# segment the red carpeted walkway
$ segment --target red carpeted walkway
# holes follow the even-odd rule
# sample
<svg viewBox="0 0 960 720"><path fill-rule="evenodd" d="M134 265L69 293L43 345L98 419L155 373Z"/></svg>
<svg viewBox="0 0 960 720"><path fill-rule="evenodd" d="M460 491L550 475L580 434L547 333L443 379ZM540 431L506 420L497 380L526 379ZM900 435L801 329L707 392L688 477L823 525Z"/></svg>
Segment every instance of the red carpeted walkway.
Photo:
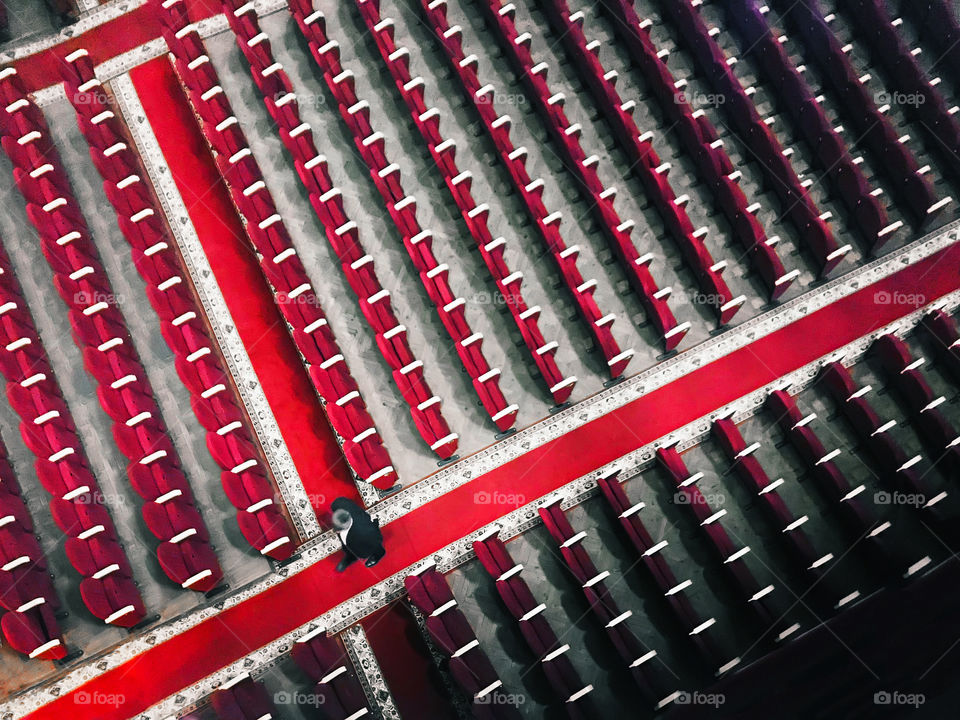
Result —
<svg viewBox="0 0 960 720"><path fill-rule="evenodd" d="M828 353L915 309L905 304L877 304L873 298L881 290L898 297L923 292L926 303L960 287L960 242L872 286L867 287L643 397L527 453L392 522L383 529L389 553L372 571L357 563L341 577L334 573L335 556L320 562L81 686L81 692L124 696L125 702L117 708L76 704L77 693L66 694L26 717L36 720L120 720L128 718L318 616L377 582L514 509L475 501L476 494L496 491L520 494L529 502Z"/></svg>
<svg viewBox="0 0 960 720"><path fill-rule="evenodd" d="M62 80L59 70L61 59L75 50L82 48L87 49L94 63L98 64L138 47L161 36L160 25L155 9L148 2L135 10L66 40L55 46L20 59L12 63L29 91L35 91L51 85L60 84ZM219 0L181 0L187 5L190 18L195 22L221 13Z"/></svg>
<svg viewBox="0 0 960 720"><path fill-rule="evenodd" d="M332 500L340 495L358 499L355 485L298 354L260 270L255 255L194 118L192 111L166 56L134 68L131 77L212 268L242 340L315 511L325 512Z"/></svg>

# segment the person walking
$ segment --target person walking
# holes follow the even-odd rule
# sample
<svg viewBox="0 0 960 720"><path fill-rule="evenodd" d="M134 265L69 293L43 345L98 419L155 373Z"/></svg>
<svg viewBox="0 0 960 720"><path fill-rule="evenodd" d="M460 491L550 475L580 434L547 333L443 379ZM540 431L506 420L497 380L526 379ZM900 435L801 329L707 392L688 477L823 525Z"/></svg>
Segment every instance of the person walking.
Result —
<svg viewBox="0 0 960 720"><path fill-rule="evenodd" d="M342 572L351 564L359 558L365 559L365 565L369 568L374 566L382 559L386 552L383 543L383 537L379 527L379 520L372 519L371 515L350 499L340 496L331 503L333 525L339 536L344 552L344 556L336 567L336 572Z"/></svg>

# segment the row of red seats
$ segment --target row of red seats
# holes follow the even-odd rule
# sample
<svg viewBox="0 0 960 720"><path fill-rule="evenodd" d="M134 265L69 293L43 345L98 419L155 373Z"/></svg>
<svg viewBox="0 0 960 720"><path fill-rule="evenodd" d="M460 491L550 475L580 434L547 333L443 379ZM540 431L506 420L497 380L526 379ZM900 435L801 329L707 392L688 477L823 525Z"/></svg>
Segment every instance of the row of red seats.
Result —
<svg viewBox="0 0 960 720"><path fill-rule="evenodd" d="M260 552L273 545L266 554L280 561L290 555L294 546L274 487L260 459L240 407L230 393L230 382L218 350L205 323L204 314L184 270L148 181L140 176L137 154L127 145L120 120L113 114L86 50L77 50L67 56L62 67L65 90L77 113L79 126L89 145L90 154L101 175L105 192L115 211L123 234L131 246L134 264L147 286L147 297L161 321L161 331L175 357L177 372L191 396L191 404L200 422L207 422L206 443L221 470L221 481L230 500L237 506L239 527L249 543ZM214 557L201 523L193 536L194 544L205 546L171 558L166 551L160 558L168 575L179 577L185 567L189 579L183 586L203 591L212 589L222 573L208 560ZM199 518L189 487L177 487L177 496L162 503L168 514L178 512ZM171 490L158 485L138 489L149 503ZM174 537L189 529L178 524L171 529Z"/></svg>
<svg viewBox="0 0 960 720"><path fill-rule="evenodd" d="M883 0L843 0L839 4L855 22L856 31L864 37L878 65L883 68L894 90L910 97L917 98L916 102L907 103L906 112L921 125L930 137L931 145L939 149L939 155L954 178L960 177L960 123L956 117L958 107L948 108L943 96L935 89L941 79L929 79L919 63L915 53L906 45L897 28L900 21L892 22Z"/></svg>
<svg viewBox="0 0 960 720"><path fill-rule="evenodd" d="M472 331L466 316L467 302L454 294L449 284L447 265L438 262L432 252L432 233L424 230L417 219L416 200L404 192L399 165L389 162L386 152L384 135L374 131L370 118L369 107L357 97L352 72L344 70L340 62L338 45L327 36L322 14L305 11L312 6L310 0L303 0L290 8L322 72L324 80L337 101L337 107L342 118L353 136L356 148L368 167L370 176L381 195L407 252L417 269L422 284L431 300L480 399L490 418L501 432L508 430L515 422L519 406L508 404L500 386L500 368L491 368L482 350L483 336ZM253 19L250 24L259 27Z"/></svg>
<svg viewBox="0 0 960 720"><path fill-rule="evenodd" d="M81 595L89 610L98 618L126 627L136 624L144 618L145 610L133 580L131 567L121 546L102 493L91 470L75 426L6 253L0 248L0 341L4 350L0 355L0 370L7 381L6 392L11 405L21 418L21 435L36 458L35 465L39 481L52 496L49 507L55 521L67 538L65 548L69 562L84 578L80 585ZM100 361L92 349L85 352L89 364ZM135 472L141 475L148 471L144 468Z"/></svg>
<svg viewBox="0 0 960 720"><path fill-rule="evenodd" d="M578 267L579 245L567 246L559 231L563 213L557 212L549 213L542 199L544 180L531 178L526 167L527 148L516 148L510 138L511 118L507 115L499 116L494 106L495 87L490 84L482 85L478 77L476 55L466 56L461 43L461 28L450 25L446 17L446 0L422 0L421 4L429 27L438 40L466 96L476 109L511 179L513 185L553 259L584 320L588 324L595 343L605 357L611 378L622 376L635 353L633 349L622 350L611 330L616 318L613 313L604 314L593 296L598 282L594 279L585 281ZM661 299L670 292L661 290ZM666 317L662 312L656 317Z"/></svg>
<svg viewBox="0 0 960 720"><path fill-rule="evenodd" d="M724 674L740 663L740 658L731 659L721 647L715 632L716 619L712 617L705 620L695 607L688 592L693 580L679 581L661 550L668 544L666 540L655 542L640 517L644 502L632 503L623 489L618 470L599 476L598 483L603 495L638 554L642 563L656 586L660 589L671 611L704 660L716 674ZM727 513L724 509L710 518L703 521L709 526Z"/></svg>
<svg viewBox="0 0 960 720"><path fill-rule="evenodd" d="M243 219L252 244L258 255L262 272L273 288L275 301L288 324L292 337L304 360L313 384L323 403L330 424L341 441L347 462L360 478L378 488L387 489L397 482L397 474L334 336L261 173L210 62L195 26L190 25L182 0L155 0L162 23L163 35L174 57L174 64L189 99L199 116L201 129L212 148L217 166ZM343 232L345 244L351 240L348 226Z"/></svg>
<svg viewBox="0 0 960 720"><path fill-rule="evenodd" d="M316 705L322 706L324 716L330 720L349 720L367 716L370 712L364 690L350 662L348 654L339 636L327 636L325 629L321 627L299 638L293 646L291 656L297 665L310 680Z"/></svg>
<svg viewBox="0 0 960 720"><path fill-rule="evenodd" d="M312 6L308 0L293 4L291 9L331 92L337 100L337 106L354 139L356 147L367 165L371 178L384 200L409 256L416 266L422 283L428 294L487 412L501 432L513 427L518 409L517 405L508 405L499 384L500 369L490 367L482 351L482 334L473 333L466 318L466 301L454 294L449 285L448 266L437 262L432 252L432 234L421 227L416 214L416 200L404 192L399 165L390 162L386 155L384 136L374 131L370 121L369 105L357 97L352 72L343 69L339 57L339 44L327 37L322 14L305 11Z"/></svg>
<svg viewBox="0 0 960 720"><path fill-rule="evenodd" d="M933 466L941 469L946 476L954 478L960 477L960 435L941 407L946 403L946 397L935 395L922 370L925 359L914 357L910 349L902 339L891 334L878 337L872 348L879 358L891 385L906 406L910 418L933 460Z"/></svg>
<svg viewBox="0 0 960 720"><path fill-rule="evenodd" d="M755 92L753 88L744 89L733 70L736 58L727 58L714 37L720 30L708 28L691 0L664 3L664 11L678 27L680 38L685 42L694 60L714 91L725 99L722 107L728 118L732 129L744 144L758 157L759 167L769 187L780 199L783 214L797 229L801 247L809 251L819 268L821 277L828 274L852 248L848 245L839 246L827 221L828 215L820 215L804 183L800 180L789 159L790 153L784 149L768 125L760 116L751 98Z"/></svg>
<svg viewBox="0 0 960 720"><path fill-rule="evenodd" d="M783 295L800 274L798 269L787 272L775 248L777 238L768 238L756 215L760 208L759 203L750 204L739 184L742 173L736 170L712 122L702 109L693 110L684 93L685 80L677 81L667 64L668 53L658 51L648 32L652 24L641 21L632 3L625 0L609 0L608 5L616 20L614 26L634 65L638 68L656 96L667 119L676 130L680 143L693 160L701 180L709 186L715 199L754 268L762 279L772 301ZM570 14L566 0L552 0L546 6L548 16L553 18L564 41L579 60L579 66L591 68L592 87L602 110L614 129L622 147L628 152L633 162L638 165L650 150L648 144L643 143L629 103L625 104L613 86L618 76L612 74L609 81L594 51L600 47L596 41L588 44L582 30L582 13Z"/></svg>
<svg viewBox="0 0 960 720"><path fill-rule="evenodd" d="M655 650L644 647L626 622L633 615L632 611L622 612L604 582L610 575L609 571L600 572L582 542L587 532L575 532L561 507L561 498L539 508L538 512L552 538L558 546L563 560L581 587L592 612L603 625L621 660L627 664L633 678L645 699L661 708L671 703L679 694L675 691L669 694L664 694L671 683L664 665L658 662L650 662L657 654Z"/></svg>
<svg viewBox="0 0 960 720"><path fill-rule="evenodd" d="M165 468L168 455L177 469L175 451L161 424L150 415L125 412L128 398L156 409L151 392L110 287L39 108L29 101L13 67L0 71L0 100L2 104L3 148L12 162L15 181L27 203L27 215L38 232L43 252L54 273L54 284L67 306L76 343L84 349L85 368L100 382L97 399L114 421L114 435L119 449L133 461L127 469L133 483L152 474L154 462ZM37 456L40 480L54 496L50 506L61 529L74 540L71 562L84 577L80 590L91 613L107 622L129 627L143 620L146 612L106 509L95 496L100 492L86 461L60 393L52 394L50 385L27 383L14 406L31 424L25 438ZM28 315L11 311L5 345L9 352L28 347L43 348ZM29 355L12 358L7 371L22 373L13 382L40 378L30 365L19 366ZM10 301L26 309L8 262L4 275L9 277Z"/></svg>
<svg viewBox="0 0 960 720"><path fill-rule="evenodd" d="M805 40L809 61L817 64L824 82L831 86L839 98L838 108L858 143L868 148L876 165L886 175L894 200L906 208L907 213L917 227L924 227L933 221L950 200L946 198L938 201L932 183L926 175L930 168L921 168L913 154L894 127L886 111L890 107L880 108L875 101L876 94L867 87L869 75L859 76L848 56L851 46L843 46L825 21L818 0L804 0L798 3L785 0L779 4L784 16Z"/></svg>
<svg viewBox="0 0 960 720"><path fill-rule="evenodd" d="M960 328L956 319L941 309L936 309L924 317L920 326L934 339L933 345L938 356L953 375L956 382L960 383Z"/></svg>
<svg viewBox="0 0 960 720"><path fill-rule="evenodd" d="M488 0L479 4L495 32L512 67L526 89L567 167L576 177L612 248L617 251L626 272L655 325L662 335L677 330L676 322L667 311L666 299L649 274L650 257L638 264L639 254L630 238L635 225L632 220L623 221L615 209L616 188L605 188L597 171L598 157L587 155L580 141L581 125L571 123L564 110L564 93L554 93L547 82L548 66L545 62L536 63L530 51L532 36L528 33L519 33L514 20L516 9L513 4L504 5L498 0ZM631 157L631 168L644 187L647 195L690 266L703 294L709 298L721 324L729 322L746 298L733 297L722 276L726 263L715 263L704 242L706 229L694 230L684 207L685 200L677 198L668 180L669 164L663 164L648 139L637 133L631 139L630 146L640 149L637 157ZM611 101L612 84L596 56L587 52L593 62L588 66L578 61L580 71L586 73L585 85L605 103ZM629 117L618 96L613 106L616 112ZM565 40L573 36L564 29L560 34ZM584 59L575 53L575 61Z"/></svg>
<svg viewBox="0 0 960 720"><path fill-rule="evenodd" d="M417 360L409 345L406 328L396 319L389 291L382 286L375 269L375 259L366 252L360 240L358 227L346 214L341 192L333 183L328 172L325 157L318 152L310 125L302 121L289 78L272 53L268 37L260 29L253 6L225 0L222 6L268 111L277 124L280 137L291 156L314 209L323 226L340 261L341 269L357 297L362 314L376 335L377 345L389 366L421 436L439 457L447 460L456 452L459 436L451 431L442 412L440 398L432 393L424 374L422 361ZM349 107L355 113L369 115L363 103L355 103ZM407 215L413 210L407 205Z"/></svg>
<svg viewBox="0 0 960 720"><path fill-rule="evenodd" d="M558 701L563 701L567 716L573 720L595 716L596 710L589 695L594 686L584 683L566 653L570 648L569 644L561 644L545 613L547 606L537 601L521 574L523 566L515 562L504 544L497 536L498 530L494 529L473 542L472 546L479 560L489 575L494 578L497 591L509 611L514 618L527 645L536 658Z"/></svg>
<svg viewBox="0 0 960 720"><path fill-rule="evenodd" d="M291 0L290 7L330 90L336 99L339 112L352 134L359 153L366 163L373 181L384 200L409 256L416 266L422 283L432 301L443 324L488 414L501 432L513 426L519 408L515 405L508 405L499 384L500 369L490 367L482 351L483 336L472 331L466 317L466 301L454 294L449 285L447 265L438 263L432 252L432 234L421 227L416 215L416 200L404 193L399 166L390 162L386 155L384 135L374 131L370 121L369 106L357 97L352 73L342 67L339 57L339 45L327 36L322 15L312 11L311 0Z"/></svg>
<svg viewBox="0 0 960 720"><path fill-rule="evenodd" d="M943 525L945 520L936 506L943 498L944 494L935 492L929 476L931 468L920 455L908 456L891 432L897 424L895 420L883 421L871 404L868 395L874 389L869 385L859 387L849 370L839 360L825 364L820 377L840 412L852 427L856 436L866 450L874 471L883 482L896 490L923 499L923 503L915 505L936 524Z"/></svg>
<svg viewBox="0 0 960 720"><path fill-rule="evenodd" d="M127 475L138 494L147 502L140 508L146 525L160 543L156 550L159 561L169 578L182 587L207 592L222 580L222 572L209 541L209 533L195 505L174 446L123 317L60 160L47 139L49 131L39 109L12 76L2 84L9 118L8 130L16 135L4 138L4 147L18 148L10 154L16 180L27 201L27 213L40 234L45 256L54 272L54 281L68 308L75 341L83 350L88 371L98 381L98 400L113 421L113 435L118 448L129 461ZM35 136L28 151L13 137Z"/></svg>
<svg viewBox="0 0 960 720"><path fill-rule="evenodd" d="M497 693L503 693L503 684L477 639L467 619L458 606L445 578L430 564L405 578L405 586L410 600L426 617L425 623L428 632L440 651L449 659L449 671L455 680L472 700L473 716L479 720L498 720L520 718L519 713L514 705L493 702Z"/></svg>
<svg viewBox="0 0 960 720"><path fill-rule="evenodd" d="M779 601L781 593L774 595L775 587L772 583L762 587L747 561L750 554L749 546L738 547L731 539L723 525L722 516L715 511L696 483L704 476L702 472L690 473L676 448L671 446L658 449L656 455L659 466L665 470L676 487L679 504L690 509L698 526L706 536L709 543L716 553L724 569L732 580L739 594L765 630L772 631L776 641L780 642L796 632L800 628L800 624L786 620L788 613Z"/></svg>
<svg viewBox="0 0 960 720"><path fill-rule="evenodd" d="M901 566L892 559L897 553L889 540L892 522L879 520L875 502L870 499L865 485L852 486L834 461L840 453L839 449L828 452L813 427L813 422L817 417L816 412L804 415L791 395L786 390L776 390L767 397L766 406L801 459L820 490L826 497L847 528L852 542L861 542L869 552L876 568L882 572Z"/></svg>
<svg viewBox="0 0 960 720"><path fill-rule="evenodd" d="M0 606L3 612L0 622L0 629L10 647L32 659L58 660L67 656L67 650L55 615L61 604L48 570L47 560L36 538L34 525L7 455L6 447L0 443Z"/></svg>
<svg viewBox="0 0 960 720"><path fill-rule="evenodd" d="M503 237L494 238L488 227L489 206L485 203L478 204L471 193L471 175L469 171L461 172L455 161L456 145L452 139L445 139L440 132L440 113L426 105L425 98L426 85L422 77L413 78L410 69L410 52L406 47L398 48L393 40L393 19L381 17L377 4L368 0L357 0L360 13L399 92L407 106L414 123L427 145L434 163L440 172L467 228L496 284L498 290L556 404L561 404L569 398L578 378L563 376L555 360L558 343L544 338L539 326L540 307L527 305L521 290L523 272L511 270L505 258L506 241ZM299 0L289 0L290 7L298 21L307 25L304 4Z"/></svg>
<svg viewBox="0 0 960 720"><path fill-rule="evenodd" d="M547 82L548 66L545 62L535 63L530 48L532 38L530 33L519 34L514 20L515 8L513 4L503 5L500 0L481 0L480 6L497 35L508 58L526 88L568 168L573 171L588 195L591 207L599 214L598 223L606 232L613 246L619 247L630 241L619 234L629 234L633 221L622 221L614 208L615 190L605 188L596 170L599 157L587 156L580 141L580 126L571 123L564 110L564 93L554 93ZM638 135L635 142L640 144L639 163L630 167L643 185L647 195L696 278L702 294L709 298L720 324L729 323L746 300L745 296L734 297L722 275L728 263L715 261L705 243L707 228L695 229L686 212L687 197L678 198L668 180L669 164L661 161L650 141ZM595 94L611 81L597 57L586 51L594 61L587 66L578 61L581 72L587 72L586 84ZM637 268L636 262L626 262L628 274ZM586 60L577 54L575 60Z"/></svg>
<svg viewBox="0 0 960 720"><path fill-rule="evenodd" d="M248 674L244 673L221 685L210 697L210 703L216 715L217 720L271 720L277 716L273 700L263 684L252 679Z"/></svg>
<svg viewBox="0 0 960 720"><path fill-rule="evenodd" d="M762 9L752 0L733 0L723 5L731 26L736 28L744 51L751 55L789 117L812 152L812 156L832 185L834 193L842 200L870 252L876 252L892 239L897 231L903 227L903 221L890 222L885 205L879 199L880 192L872 189L860 166L862 162L852 157L843 138L828 118L821 104L823 98L815 95L803 75L802 67L795 67L783 46L786 36L775 35L764 16L768 10L766 6Z"/></svg>
<svg viewBox="0 0 960 720"><path fill-rule="evenodd" d="M900 0L898 7L900 12L911 19L917 26L917 35L929 43L935 52L939 63L944 63L949 67L955 83L960 79L960 23L957 16L955 6L950 0Z"/></svg>
<svg viewBox="0 0 960 720"><path fill-rule="evenodd" d="M732 464L734 470L750 491L757 494L773 528L796 563L798 572L806 576L812 593L826 609L838 605L837 597L853 599L853 594L834 594L833 578L827 576L834 560L833 553L819 554L813 541L802 526L810 519L807 515L795 517L780 494L779 488L784 482L783 477L772 482L755 455L761 444L755 442L748 446L735 423L729 418L721 418L714 421L711 429L714 437Z"/></svg>

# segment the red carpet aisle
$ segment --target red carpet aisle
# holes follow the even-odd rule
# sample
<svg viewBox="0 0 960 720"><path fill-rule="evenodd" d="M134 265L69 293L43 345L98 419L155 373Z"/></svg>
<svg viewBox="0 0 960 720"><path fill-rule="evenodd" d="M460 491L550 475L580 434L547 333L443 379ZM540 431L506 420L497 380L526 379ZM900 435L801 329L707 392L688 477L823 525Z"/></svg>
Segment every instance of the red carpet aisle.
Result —
<svg viewBox="0 0 960 720"><path fill-rule="evenodd" d="M146 3L139 8L72 38L68 39L54 47L23 58L13 63L29 91L35 91L61 82L59 71L59 60L79 48L87 49L96 65L116 56L129 51L160 36L160 27L155 11ZM190 16L194 22L221 13L220 3L215 0L184 0L189 9Z"/></svg>
<svg viewBox="0 0 960 720"><path fill-rule="evenodd" d="M922 290L928 303L960 287L960 244L954 244L930 257L701 368L629 404L537 448L413 511L383 528L389 553L373 571L356 566L332 583L337 556L329 558L81 686L84 693L123 694L127 703L116 709L74 704L74 692L59 698L26 717L36 720L124 720L316 617L375 583L488 523L512 509L473 502L478 492L507 491L523 494L528 502L808 363L914 310L906 304L877 305L873 300L877 292L909 294ZM159 667L172 669L158 674Z"/></svg>
<svg viewBox="0 0 960 720"><path fill-rule="evenodd" d="M314 508L324 513L336 496L358 497L355 486L295 348L260 271L243 229L168 60L164 56L138 67L130 74L191 218L239 332Z"/></svg>

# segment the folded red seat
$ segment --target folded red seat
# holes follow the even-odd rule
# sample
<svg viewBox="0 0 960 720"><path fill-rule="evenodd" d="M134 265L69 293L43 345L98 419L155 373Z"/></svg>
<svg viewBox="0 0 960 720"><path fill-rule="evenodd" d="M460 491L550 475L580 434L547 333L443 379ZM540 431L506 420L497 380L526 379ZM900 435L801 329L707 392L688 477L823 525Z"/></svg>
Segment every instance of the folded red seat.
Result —
<svg viewBox="0 0 960 720"><path fill-rule="evenodd" d="M60 497L79 488L96 488L97 484L93 475L80 458L72 455L61 459L52 461L47 458L38 458L35 465L40 482L48 492L56 497Z"/></svg>
<svg viewBox="0 0 960 720"><path fill-rule="evenodd" d="M276 710L266 690L262 684L254 681L248 675L244 674L225 683L210 696L211 703L217 714L219 720L262 720L276 715Z"/></svg>
<svg viewBox="0 0 960 720"><path fill-rule="evenodd" d="M263 473L255 471L246 471L238 474L225 471L221 474L221 481L226 494L231 503L238 509L246 511L268 501L272 505L275 501L275 489Z"/></svg>
<svg viewBox="0 0 960 720"><path fill-rule="evenodd" d="M112 573L102 580L86 578L80 584L80 589L84 602L93 614L108 624L131 628L146 617L146 611L132 580L120 577L117 573Z"/></svg>
<svg viewBox="0 0 960 720"><path fill-rule="evenodd" d="M191 493L190 486L183 472L171 463L153 463L146 465L135 462L127 466L127 474L132 486L139 495L146 500L151 501L175 491L179 491L184 496L189 497Z"/></svg>
<svg viewBox="0 0 960 720"><path fill-rule="evenodd" d="M98 526L111 527L108 510L102 503L102 499L92 492L88 491L77 495L71 493L72 499L67 500L62 497L54 497L50 503L51 512L59 528L68 536L75 537L86 531Z"/></svg>
<svg viewBox="0 0 960 720"><path fill-rule="evenodd" d="M84 540L76 537L67 539L65 547L66 552L72 566L80 573L86 577L91 577L101 572L105 576L115 573L126 578L132 577L132 571L123 549L116 540L103 531Z"/></svg>
<svg viewBox="0 0 960 720"><path fill-rule="evenodd" d="M191 395L191 406L200 423L206 430L215 432L227 425L238 422L243 422L244 416L240 409L231 397L221 392L206 399Z"/></svg>
<svg viewBox="0 0 960 720"><path fill-rule="evenodd" d="M260 552L278 561L282 561L290 556L296 547L294 541L290 534L286 519L271 505L252 513L244 511L239 512L237 517L241 532L249 543Z"/></svg>
<svg viewBox="0 0 960 720"><path fill-rule="evenodd" d="M160 545L157 550L158 559L166 575L184 587L199 592L208 592L218 585L223 576L213 548L206 542L201 542L193 538L177 543L167 542Z"/></svg>
<svg viewBox="0 0 960 720"><path fill-rule="evenodd" d="M188 540L192 542L209 543L209 534L198 511L195 506L185 500L182 495L162 502L157 501L145 503L141 509L146 526L159 540L176 544Z"/></svg>
<svg viewBox="0 0 960 720"><path fill-rule="evenodd" d="M449 604L455 599L444 577L432 566L417 574L407 576L404 582L406 590L411 600L424 613L431 614L438 608Z"/></svg>
<svg viewBox="0 0 960 720"><path fill-rule="evenodd" d="M60 636L61 632L52 611L45 603L24 612L6 612L0 620L0 626L7 641L15 650L32 658L38 658L46 660L58 660L66 657L67 650Z"/></svg>

